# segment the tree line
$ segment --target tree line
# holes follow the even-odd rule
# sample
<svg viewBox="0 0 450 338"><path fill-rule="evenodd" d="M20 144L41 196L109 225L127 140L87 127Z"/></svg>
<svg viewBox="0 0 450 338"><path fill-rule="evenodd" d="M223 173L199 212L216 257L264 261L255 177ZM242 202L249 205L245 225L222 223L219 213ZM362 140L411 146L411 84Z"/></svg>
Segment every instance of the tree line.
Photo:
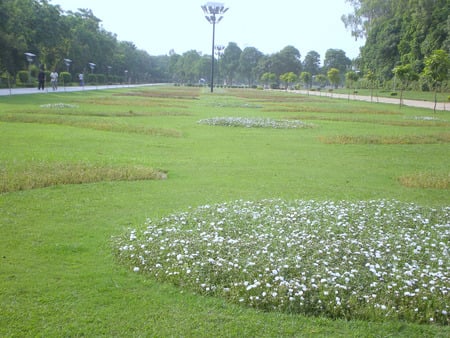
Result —
<svg viewBox="0 0 450 338"><path fill-rule="evenodd" d="M52 5L46 0L2 0L0 4L0 69L3 78L7 75L20 82L27 82L29 73L35 78L41 66L49 72L55 69L67 76L73 75L71 80L76 81L75 74L83 73L95 80L120 82L125 81L138 82L176 82L186 84L197 84L203 80L209 81L211 73L211 56L192 50L179 54L172 50L168 55L151 56L147 51L138 49L132 42L118 40L116 35L103 29L100 25L101 21L90 9L80 9L76 12L65 11L58 5ZM326 52L323 67L319 53L310 50L302 62L299 50L292 46L287 46L280 51L271 55L265 55L254 47L247 47L243 50L235 43L231 42L216 52L215 67L217 72L216 84L245 84L250 86L262 81L261 76L275 80L265 81L279 83L281 74L308 72L313 76L334 67L343 71L351 66L351 60L346 56L344 51L331 49ZM33 61L29 64L24 53L35 54ZM89 64L95 64L95 68L90 69ZM66 65L65 60L71 60L70 64Z"/></svg>
<svg viewBox="0 0 450 338"><path fill-rule="evenodd" d="M444 85L449 76L446 61L450 45L450 0L345 0L353 6L355 12L343 16L342 20L356 38L365 37L366 41L358 58L350 60L342 49L328 49L322 61L320 53L309 51L303 58L299 50L290 45L275 53L268 55L262 53L255 47L247 47L242 50L236 43L231 42L215 51L216 85L259 85L288 87L298 83L310 88L314 82L317 86L362 83L366 86L392 86L393 80L405 87L414 85L426 90L430 83ZM52 5L46 0L2 0L0 4L0 69L3 78L7 76L24 83L30 74L35 77L41 66L49 71L56 69L64 74L68 82L76 80L72 76L81 73L87 74L88 82L172 82L184 84L208 83L211 75L211 56L192 50L179 54L172 50L166 55L151 56L147 51L138 49L132 42L118 40L116 35L101 28L100 21L90 9L80 9L76 12L65 11L58 5ZM427 66L427 59L439 63L440 77L436 81L436 71ZM30 65L25 57L26 52L36 54L35 58ZM70 65L65 64L64 59L71 59ZM436 51L441 51L440 57L436 55ZM89 64L96 64L91 70Z"/></svg>
<svg viewBox="0 0 450 338"><path fill-rule="evenodd" d="M383 82L393 79L397 75L395 71L396 67L410 67L410 73L419 74L423 73L426 65L425 60L437 50L442 50L447 53L450 51L450 0L345 0L354 8L353 13L342 16L342 20L355 38L366 38L365 45L361 48L360 55L354 62L356 68L366 75L372 72L378 81Z"/></svg>

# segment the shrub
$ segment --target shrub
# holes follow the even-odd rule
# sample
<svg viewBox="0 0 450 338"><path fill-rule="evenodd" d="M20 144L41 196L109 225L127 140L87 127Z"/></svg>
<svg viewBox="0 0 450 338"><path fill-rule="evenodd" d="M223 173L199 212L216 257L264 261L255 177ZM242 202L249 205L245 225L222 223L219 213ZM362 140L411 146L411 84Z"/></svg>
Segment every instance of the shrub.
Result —
<svg viewBox="0 0 450 338"><path fill-rule="evenodd" d="M17 73L19 79L21 83L28 83L29 79L29 72L24 70L23 71L19 71L18 74Z"/></svg>
<svg viewBox="0 0 450 338"><path fill-rule="evenodd" d="M61 72L60 75L60 77L64 84L68 84L68 83L72 82L72 75L68 72Z"/></svg>
<svg viewBox="0 0 450 338"><path fill-rule="evenodd" d="M106 82L106 78L104 74L97 74L96 79L97 77L97 83L101 84L105 84Z"/></svg>
<svg viewBox="0 0 450 338"><path fill-rule="evenodd" d="M87 82L93 84L97 83L97 75L95 74L88 74L87 78Z"/></svg>

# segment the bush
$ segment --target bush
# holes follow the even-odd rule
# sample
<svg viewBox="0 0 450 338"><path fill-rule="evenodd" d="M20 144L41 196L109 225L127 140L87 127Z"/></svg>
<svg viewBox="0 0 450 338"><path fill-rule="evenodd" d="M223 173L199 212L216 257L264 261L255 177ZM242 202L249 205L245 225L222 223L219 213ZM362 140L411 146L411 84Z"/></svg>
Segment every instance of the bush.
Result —
<svg viewBox="0 0 450 338"><path fill-rule="evenodd" d="M72 75L68 72L61 72L60 74L60 78L65 85L66 83L66 85L72 82Z"/></svg>
<svg viewBox="0 0 450 338"><path fill-rule="evenodd" d="M28 83L29 79L29 72L24 70L23 71L19 71L17 75L18 75L19 81L24 84Z"/></svg>
<svg viewBox="0 0 450 338"><path fill-rule="evenodd" d="M97 75L95 74L88 74L87 79L87 83L93 84L97 83Z"/></svg>
<svg viewBox="0 0 450 338"><path fill-rule="evenodd" d="M97 74L96 79L97 77L97 83L101 84L105 84L106 82L106 78L104 74Z"/></svg>

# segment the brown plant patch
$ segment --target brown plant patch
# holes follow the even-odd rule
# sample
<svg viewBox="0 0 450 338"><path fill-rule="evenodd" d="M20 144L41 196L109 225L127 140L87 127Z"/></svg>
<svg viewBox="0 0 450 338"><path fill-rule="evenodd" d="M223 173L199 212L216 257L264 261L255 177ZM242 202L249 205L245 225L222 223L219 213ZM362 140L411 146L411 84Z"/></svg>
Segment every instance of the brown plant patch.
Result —
<svg viewBox="0 0 450 338"><path fill-rule="evenodd" d="M437 189L450 189L450 173L446 174L442 173L440 174L438 173L422 172L420 173L416 173L412 174L404 175L398 178L400 184L406 187L414 188Z"/></svg>
<svg viewBox="0 0 450 338"><path fill-rule="evenodd" d="M401 115L401 113L399 112L388 110L379 110L371 109L360 107L353 107L350 111L348 107L331 106L307 105L288 105L278 104L273 107L266 105L266 108L262 111L271 111L291 113L319 113L342 114L356 114L379 115Z"/></svg>
<svg viewBox="0 0 450 338"><path fill-rule="evenodd" d="M355 117L344 117L346 116L338 117L328 117L317 115L301 115L297 116L285 117L285 119L291 119L298 120L296 119L309 120L318 120L338 122L347 122L366 123L386 125L396 126L413 127L446 127L450 125L450 122L444 121L430 121L408 120L383 120L367 119Z"/></svg>
<svg viewBox="0 0 450 338"><path fill-rule="evenodd" d="M28 115L30 114L9 114L7 115L0 115L0 121L7 122L32 123L49 124L61 125L105 131L127 133L135 133L155 136L178 137L182 136L181 132L173 129L154 128L137 125L133 125L121 123L115 121L87 119L71 119L66 116Z"/></svg>
<svg viewBox="0 0 450 338"><path fill-rule="evenodd" d="M391 136L366 135L360 136L341 135L333 136L320 136L319 138L320 142L327 144L395 144L399 145L408 144L429 144L450 143L450 133L442 133L444 134L428 135L413 135Z"/></svg>
<svg viewBox="0 0 450 338"><path fill-rule="evenodd" d="M130 109L127 111L96 111L94 112L78 110L63 110L65 111L55 109L47 110L43 113L42 109L38 110L28 110L22 114L37 114L54 115L75 116L98 117L129 117L152 116L191 116L192 114L187 112L179 111L138 111ZM186 108L185 106L180 108ZM163 108L169 107L167 106ZM170 107L172 108L175 106Z"/></svg>
<svg viewBox="0 0 450 338"><path fill-rule="evenodd" d="M150 98L178 99L183 100L198 100L200 95L200 91L198 88L186 89L181 89L177 88L173 90L167 89L163 90L157 89L159 90L137 90L124 93L114 93L113 96L130 96Z"/></svg>
<svg viewBox="0 0 450 338"><path fill-rule="evenodd" d="M105 181L125 181L148 180L162 180L167 179L167 172L143 166L112 166L98 165L83 163L54 163L37 162L27 164L27 166L22 168L8 168L4 165L0 166L0 193L3 193L41 188L58 185L91 183Z"/></svg>
<svg viewBox="0 0 450 338"><path fill-rule="evenodd" d="M81 104L97 105L106 106L124 106L128 107L133 106L138 107L161 108L175 108L184 109L188 108L188 106L173 102L169 102L166 100L159 99L150 101L148 100L138 100L140 99L128 100L122 98L114 99L110 98L91 98L83 100L74 101Z"/></svg>

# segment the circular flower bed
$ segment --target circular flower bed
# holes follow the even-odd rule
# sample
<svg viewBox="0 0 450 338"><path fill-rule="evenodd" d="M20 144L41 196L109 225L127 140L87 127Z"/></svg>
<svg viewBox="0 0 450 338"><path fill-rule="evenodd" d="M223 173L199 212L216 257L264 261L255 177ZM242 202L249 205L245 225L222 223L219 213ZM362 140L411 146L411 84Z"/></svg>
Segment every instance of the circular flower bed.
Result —
<svg viewBox="0 0 450 338"><path fill-rule="evenodd" d="M311 315L323 315L335 318L382 320L386 318L407 320L411 322L449 324L450 302L450 207L427 208L412 204L383 200L353 202L264 200L256 202L238 200L234 202L203 206L174 214L156 221L148 220L143 228L131 230L115 241L118 258L133 271L145 273L154 278L196 291L226 298L234 302L265 310L274 310Z"/></svg>

